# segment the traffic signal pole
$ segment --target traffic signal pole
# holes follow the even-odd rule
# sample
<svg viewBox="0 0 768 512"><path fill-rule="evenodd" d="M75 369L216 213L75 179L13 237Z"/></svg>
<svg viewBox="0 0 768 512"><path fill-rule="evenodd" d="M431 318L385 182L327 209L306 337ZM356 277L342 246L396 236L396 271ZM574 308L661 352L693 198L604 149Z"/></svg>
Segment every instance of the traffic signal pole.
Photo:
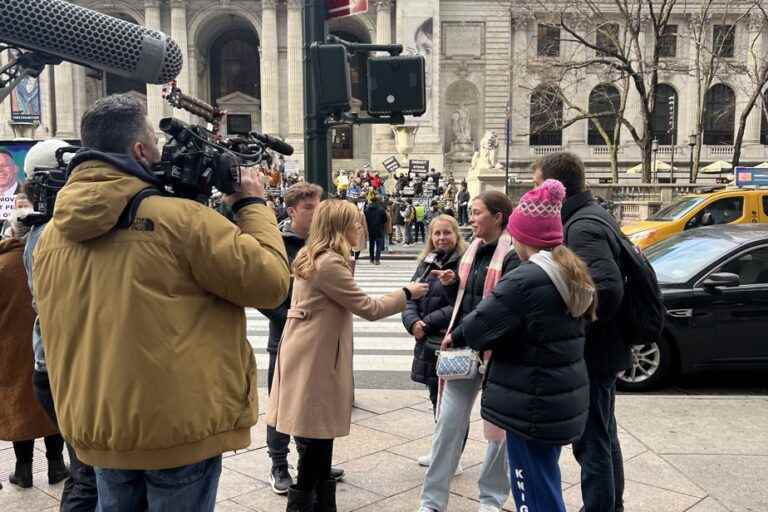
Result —
<svg viewBox="0 0 768 512"><path fill-rule="evenodd" d="M305 0L303 15L303 24L304 46L303 52L304 68L304 101L305 119L304 123L305 133L304 137L305 145L304 165L306 180L322 187L327 192L331 192L331 169L329 129L326 123L326 116L319 112L318 83L322 78L316 70L311 57L311 48L313 43L320 44L325 43L327 30L326 21L327 11L326 0Z"/></svg>

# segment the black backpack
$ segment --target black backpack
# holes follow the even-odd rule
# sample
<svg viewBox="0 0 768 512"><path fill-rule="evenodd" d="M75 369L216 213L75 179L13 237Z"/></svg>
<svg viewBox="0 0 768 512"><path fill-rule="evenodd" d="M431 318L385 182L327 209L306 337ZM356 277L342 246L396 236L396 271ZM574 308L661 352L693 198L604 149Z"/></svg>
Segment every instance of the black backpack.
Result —
<svg viewBox="0 0 768 512"><path fill-rule="evenodd" d="M655 271L643 253L614 225L607 220L597 215L583 215L569 220L564 227L566 234L571 224L579 220L586 219L592 220L606 226L615 235L620 247L620 259L619 264L624 280L624 296L617 318L621 326L624 342L630 346L647 344L656 341L661 337L665 319L666 311L662 298Z"/></svg>

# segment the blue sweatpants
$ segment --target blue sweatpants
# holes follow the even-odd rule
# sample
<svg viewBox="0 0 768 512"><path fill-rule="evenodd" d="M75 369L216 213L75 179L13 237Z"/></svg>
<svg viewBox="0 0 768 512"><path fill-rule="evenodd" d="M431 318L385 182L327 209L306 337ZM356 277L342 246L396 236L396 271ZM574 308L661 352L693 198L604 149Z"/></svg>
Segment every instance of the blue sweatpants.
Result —
<svg viewBox="0 0 768 512"><path fill-rule="evenodd" d="M511 484L511 488L518 512L566 512L562 494L560 469L558 463L561 450L560 446L528 440L508 431L507 436L507 445Z"/></svg>

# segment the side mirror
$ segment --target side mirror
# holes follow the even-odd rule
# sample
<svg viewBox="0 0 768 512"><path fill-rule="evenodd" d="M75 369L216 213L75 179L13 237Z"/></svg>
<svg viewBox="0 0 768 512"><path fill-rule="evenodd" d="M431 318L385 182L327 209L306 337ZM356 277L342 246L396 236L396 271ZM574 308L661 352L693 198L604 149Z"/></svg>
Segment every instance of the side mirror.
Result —
<svg viewBox="0 0 768 512"><path fill-rule="evenodd" d="M740 285L740 277L736 274L724 272L718 272L710 275L702 284L705 289L712 290L722 287L736 287Z"/></svg>

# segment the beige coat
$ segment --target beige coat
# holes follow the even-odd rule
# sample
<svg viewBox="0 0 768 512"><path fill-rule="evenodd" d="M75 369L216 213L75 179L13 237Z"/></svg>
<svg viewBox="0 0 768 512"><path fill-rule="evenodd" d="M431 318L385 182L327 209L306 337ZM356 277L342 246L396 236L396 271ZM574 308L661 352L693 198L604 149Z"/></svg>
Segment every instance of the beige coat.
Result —
<svg viewBox="0 0 768 512"><path fill-rule="evenodd" d="M317 258L315 271L310 280L295 279L290 311L278 354L273 384L269 399L267 422L281 432L296 436L320 439L329 439L349 435L353 398L353 314L372 321L401 312L405 309L405 293L400 289L380 298L368 297L357 285L342 257L335 253L326 253Z"/></svg>

